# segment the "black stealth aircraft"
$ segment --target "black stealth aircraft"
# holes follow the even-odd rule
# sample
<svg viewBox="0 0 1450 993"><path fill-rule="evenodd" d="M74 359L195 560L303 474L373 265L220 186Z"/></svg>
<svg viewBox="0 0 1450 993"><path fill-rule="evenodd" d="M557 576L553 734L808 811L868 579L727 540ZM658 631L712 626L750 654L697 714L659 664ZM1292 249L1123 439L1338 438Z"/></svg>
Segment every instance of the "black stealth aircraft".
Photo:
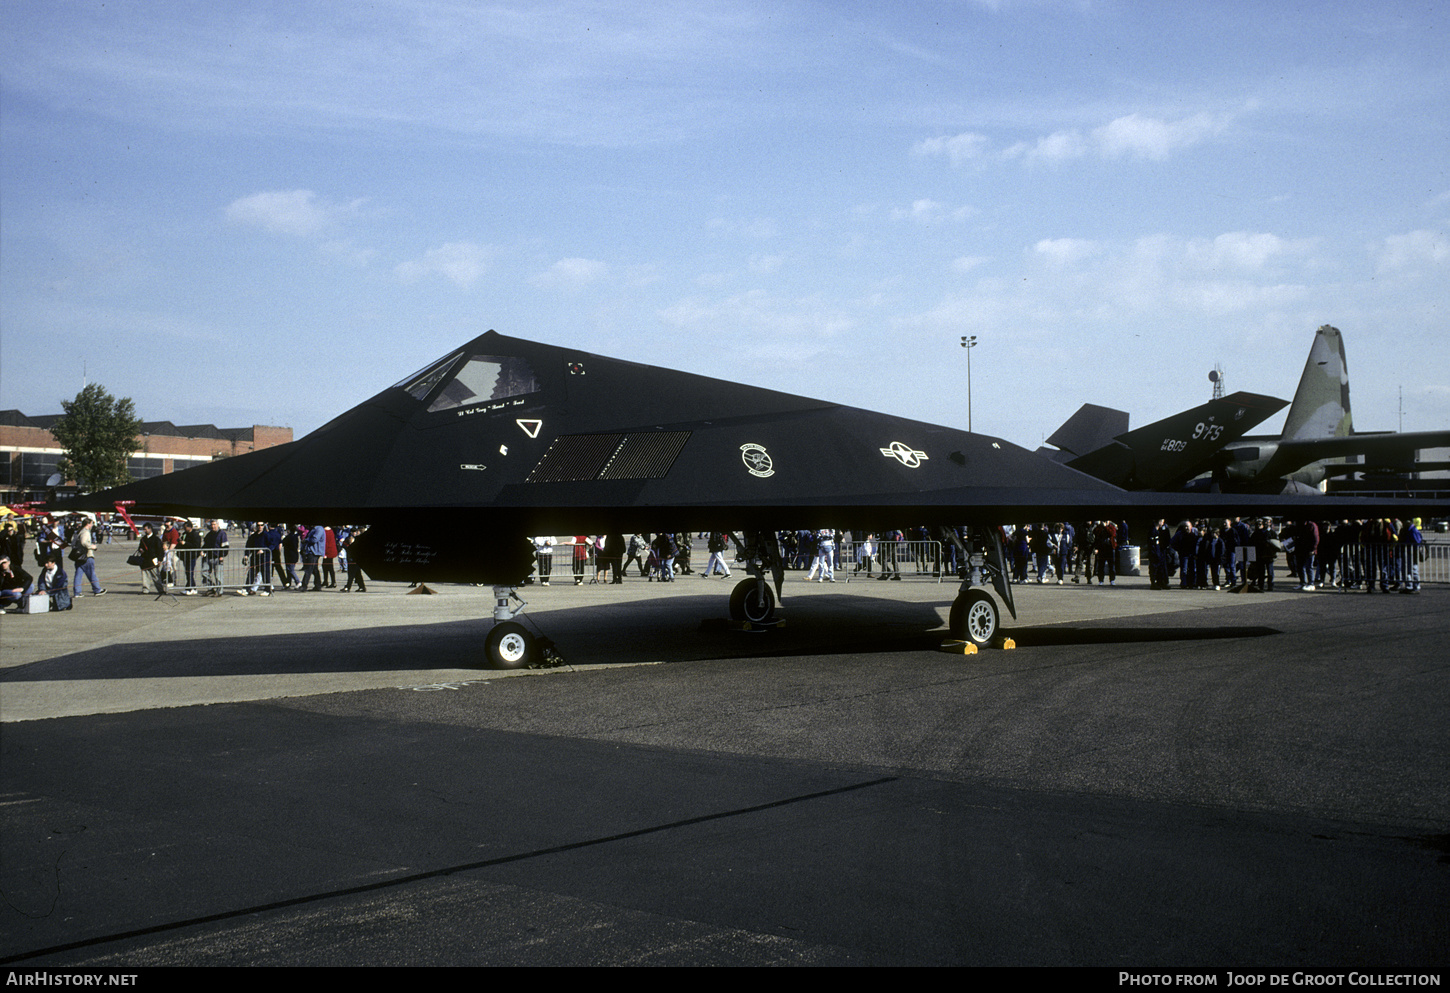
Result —
<svg viewBox="0 0 1450 993"><path fill-rule="evenodd" d="M784 574L774 532L793 528L886 529L931 524L942 541L957 542L956 525L980 527L986 538L986 570L1003 604L1016 616L995 526L1004 522L1118 518L1134 507L1159 513L1239 512L1282 505L1264 498L1132 493L993 437L505 336L490 331L293 443L90 494L73 505L106 510L115 501L133 501L136 511L259 520L369 524L354 553L367 574L386 580L484 583L495 586L495 624L487 643L489 664L510 667L528 664L537 648L510 606L534 563L529 535L714 530L734 533L753 574L733 590L729 605L735 618L760 623L773 617ZM966 581L952 606L950 627L956 636L985 644L999 632L999 611L992 597Z"/></svg>

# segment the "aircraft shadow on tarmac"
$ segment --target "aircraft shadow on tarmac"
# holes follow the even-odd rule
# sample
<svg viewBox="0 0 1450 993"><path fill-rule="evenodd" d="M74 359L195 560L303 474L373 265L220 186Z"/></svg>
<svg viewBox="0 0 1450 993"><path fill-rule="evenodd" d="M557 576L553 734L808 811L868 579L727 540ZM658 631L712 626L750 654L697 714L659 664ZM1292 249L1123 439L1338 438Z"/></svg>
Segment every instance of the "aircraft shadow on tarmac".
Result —
<svg viewBox="0 0 1450 993"><path fill-rule="evenodd" d="M1035 647L1174 642L1262 637L1283 633L1278 629L1260 625L1168 626L1160 620L1163 615L1158 615L1146 622L1150 626L1130 627L1099 622L1017 629L1008 633L1019 647Z"/></svg>
<svg viewBox="0 0 1450 993"><path fill-rule="evenodd" d="M787 623L774 631L752 632L733 630L723 621L718 595L682 596L653 602L540 609L521 615L534 631L553 640L566 664L598 664L831 655L859 655L936 650L947 635L936 604L874 600L866 610L858 596L824 594L787 601L781 612ZM275 675L483 668L483 642L493 622L488 617L453 621L254 636L113 644L16 667L0 674L1 682ZM1022 648L1247 638L1280 633L1269 626L1203 625L1201 612L1188 611L1181 615L1157 615L1125 623L1124 619L1017 628L1007 632Z"/></svg>

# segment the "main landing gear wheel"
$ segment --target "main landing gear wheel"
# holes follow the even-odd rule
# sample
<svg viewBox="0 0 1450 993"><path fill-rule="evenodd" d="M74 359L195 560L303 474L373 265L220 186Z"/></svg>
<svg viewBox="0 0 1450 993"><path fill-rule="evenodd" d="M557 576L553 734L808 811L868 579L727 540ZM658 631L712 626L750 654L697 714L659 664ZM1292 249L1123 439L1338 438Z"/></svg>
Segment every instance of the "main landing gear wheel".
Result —
<svg viewBox="0 0 1450 993"><path fill-rule="evenodd" d="M488 634L486 642L486 652L488 667L496 669L517 669L529 666L537 659L537 648L534 637L521 625L515 622L506 621L495 624Z"/></svg>
<svg viewBox="0 0 1450 993"><path fill-rule="evenodd" d="M999 627L999 613L996 604L988 594L981 590L970 590L955 599L950 611L949 627L953 637L981 646L987 646L997 634Z"/></svg>
<svg viewBox="0 0 1450 993"><path fill-rule="evenodd" d="M755 579L746 579L737 584L732 591L730 598L730 615L733 620L764 624L770 622L775 616L775 597L768 584L762 583Z"/></svg>

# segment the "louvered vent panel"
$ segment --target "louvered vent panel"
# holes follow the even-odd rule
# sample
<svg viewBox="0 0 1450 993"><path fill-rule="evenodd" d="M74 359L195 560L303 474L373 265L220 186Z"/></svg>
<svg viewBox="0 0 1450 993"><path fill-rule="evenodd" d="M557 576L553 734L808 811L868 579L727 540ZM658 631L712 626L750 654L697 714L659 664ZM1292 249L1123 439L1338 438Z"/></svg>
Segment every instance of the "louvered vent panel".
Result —
<svg viewBox="0 0 1450 993"><path fill-rule="evenodd" d="M664 478L689 437L690 432L669 432L665 433L638 433L626 435L613 457L600 474L599 479L625 479Z"/></svg>
<svg viewBox="0 0 1450 993"><path fill-rule="evenodd" d="M534 483L662 478L667 474L690 436L690 432L642 432L625 435L611 434L563 436L555 439L525 481Z"/></svg>
<svg viewBox="0 0 1450 993"><path fill-rule="evenodd" d="M564 436L556 438L527 478L526 482L560 482L593 480L608 463L623 437L617 434Z"/></svg>

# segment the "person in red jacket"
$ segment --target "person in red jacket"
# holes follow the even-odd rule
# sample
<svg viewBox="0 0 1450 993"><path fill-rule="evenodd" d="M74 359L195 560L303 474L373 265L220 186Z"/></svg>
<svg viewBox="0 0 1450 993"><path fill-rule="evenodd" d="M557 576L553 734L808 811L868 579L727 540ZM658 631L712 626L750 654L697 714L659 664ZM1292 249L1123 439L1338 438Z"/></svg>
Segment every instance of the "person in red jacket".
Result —
<svg viewBox="0 0 1450 993"><path fill-rule="evenodd" d="M336 588L335 562L338 555L338 546L335 531L330 527L325 527L325 541L324 556L322 565L323 579L322 586Z"/></svg>

